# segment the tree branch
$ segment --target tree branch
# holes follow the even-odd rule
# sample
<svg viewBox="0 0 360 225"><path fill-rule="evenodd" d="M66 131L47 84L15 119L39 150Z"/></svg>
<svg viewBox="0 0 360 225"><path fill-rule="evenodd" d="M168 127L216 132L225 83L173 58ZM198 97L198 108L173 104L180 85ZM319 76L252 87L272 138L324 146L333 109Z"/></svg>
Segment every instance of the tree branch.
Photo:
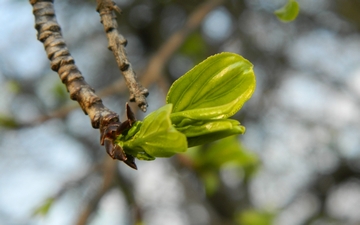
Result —
<svg viewBox="0 0 360 225"><path fill-rule="evenodd" d="M181 46L186 39L192 32L198 28L208 13L218 6L224 3L226 0L208 0L197 7L189 16L184 26L172 34L164 43L159 49L150 59L145 70L142 74L140 78L140 82L145 86L149 86L160 78L164 67L171 57ZM106 96L122 92L124 84L121 79L113 84L107 87L99 92L102 96Z"/></svg>
<svg viewBox="0 0 360 225"><path fill-rule="evenodd" d="M140 80L145 86L150 86L154 82L161 77L162 70L170 58L182 44L191 32L198 28L201 23L207 14L213 10L216 7L222 4L226 0L209 0L197 7L189 17L184 26L170 36L164 43L157 52L153 55L149 61L148 65L143 73ZM66 116L70 112L77 108L73 105L66 105L54 111L49 115L42 116L37 119L31 124L24 124L21 126L29 126L37 124L48 120L54 118L61 118ZM106 87L99 91L99 96L103 97L111 95L115 93L123 93L125 86L124 81L119 79L118 81L113 84Z"/></svg>
<svg viewBox="0 0 360 225"><path fill-rule="evenodd" d="M85 82L84 78L74 62L73 58L70 54L61 33L61 29L56 19L53 4L53 0L30 0L30 2L33 7L33 13L35 17L35 27L38 32L38 40L43 43L48 57L51 62L51 69L57 72L60 78L65 85L70 94L70 98L78 102L84 113L90 117L91 123L94 128L100 128L101 132L109 123L119 121L118 115L107 108L102 104L102 100L97 96L92 88Z"/></svg>
<svg viewBox="0 0 360 225"><path fill-rule="evenodd" d="M135 197L134 188L134 184L128 179L123 175L120 172L120 170L116 170L116 175L114 179L114 183L122 193L126 200L128 205L128 208L131 208L132 216L132 221L128 222L131 224L143 224L143 214L141 206L140 206Z"/></svg>
<svg viewBox="0 0 360 225"><path fill-rule="evenodd" d="M116 168L117 163L109 157L104 158L103 167L103 174L102 178L103 178L101 186L99 190L94 194L92 198L84 208L78 219L76 224L79 225L86 225L89 218L93 212L97 209L98 205L98 204L101 199L110 189L113 185L113 181L115 177L116 173Z"/></svg>
<svg viewBox="0 0 360 225"><path fill-rule="evenodd" d="M114 10L120 13L120 9L110 0L97 0L97 11L99 12L103 26L109 42L108 47L113 53L119 68L123 75L125 79L126 84L130 92L130 102L136 102L140 109L145 112L147 108L146 98L149 94L147 89L143 87L137 82L135 72L134 72L130 63L127 58L125 47L127 43L126 39L120 34L118 33L117 28L116 16Z"/></svg>

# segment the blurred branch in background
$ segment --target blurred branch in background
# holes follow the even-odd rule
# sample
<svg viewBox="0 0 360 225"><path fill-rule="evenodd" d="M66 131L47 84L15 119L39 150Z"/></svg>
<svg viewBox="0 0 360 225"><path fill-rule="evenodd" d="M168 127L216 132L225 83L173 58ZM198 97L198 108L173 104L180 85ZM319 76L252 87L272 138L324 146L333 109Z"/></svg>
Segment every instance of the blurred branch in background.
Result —
<svg viewBox="0 0 360 225"><path fill-rule="evenodd" d="M102 168L102 181L99 188L96 193L93 193L91 197L90 195L90 200L87 202L83 208L82 213L80 213L79 217L76 223L78 225L84 225L88 224L89 217L91 216L94 211L96 211L98 204L101 199L110 189L113 186L115 177L116 176L117 162L109 157L105 157L103 161Z"/></svg>
<svg viewBox="0 0 360 225"><path fill-rule="evenodd" d="M208 0L200 5L190 14L185 23L183 27L171 35L171 36L159 49L150 59L144 72L143 73L141 81L146 85L149 85L159 79L163 77L163 69L166 64L172 55L176 52L186 39L193 31L199 27L206 15L210 12L215 8L225 2L225 0Z"/></svg>

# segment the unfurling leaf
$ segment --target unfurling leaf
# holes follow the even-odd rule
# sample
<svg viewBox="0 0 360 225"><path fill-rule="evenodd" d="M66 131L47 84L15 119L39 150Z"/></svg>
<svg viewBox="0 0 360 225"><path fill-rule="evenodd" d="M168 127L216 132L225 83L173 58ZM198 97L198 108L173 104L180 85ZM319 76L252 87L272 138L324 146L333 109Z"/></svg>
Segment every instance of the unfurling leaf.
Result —
<svg viewBox="0 0 360 225"><path fill-rule="evenodd" d="M168 104L153 112L146 117L144 119L138 131L130 140L124 141L120 138L117 143L122 147L126 153L130 154L138 158L138 159L151 160L155 159L155 157L169 157L177 153L187 151L187 145L186 136L180 132L175 129L171 124L170 115L172 108L172 104Z"/></svg>
<svg viewBox="0 0 360 225"><path fill-rule="evenodd" d="M237 120L227 119L221 119L223 120L208 121L198 122L194 124L176 128L181 132L184 133L188 139L188 147L191 147L204 144L213 141L226 137L237 134L243 134L245 131L245 127L240 125L240 124Z"/></svg>
<svg viewBox="0 0 360 225"><path fill-rule="evenodd" d="M281 8L275 11L274 12L278 19L284 22L290 22L294 20L298 15L299 11L299 5L297 1L293 0L289 0L287 4Z"/></svg>
<svg viewBox="0 0 360 225"><path fill-rule="evenodd" d="M252 64L241 56L233 53L221 53L210 57L203 61L173 83L167 95L167 103L173 103L173 112L171 115L172 122L176 125L187 120L202 120L225 119L235 114L251 96L255 89L255 78Z"/></svg>
<svg viewBox="0 0 360 225"><path fill-rule="evenodd" d="M189 147L203 144L229 136L236 134L243 134L246 130L238 121L227 119L241 109L243 105L252 95L255 89L256 82L252 64L241 56L233 53L221 53L210 57L203 61L173 83L167 95L167 103L173 103L173 111L170 116L172 122L177 130L185 134L187 138Z"/></svg>

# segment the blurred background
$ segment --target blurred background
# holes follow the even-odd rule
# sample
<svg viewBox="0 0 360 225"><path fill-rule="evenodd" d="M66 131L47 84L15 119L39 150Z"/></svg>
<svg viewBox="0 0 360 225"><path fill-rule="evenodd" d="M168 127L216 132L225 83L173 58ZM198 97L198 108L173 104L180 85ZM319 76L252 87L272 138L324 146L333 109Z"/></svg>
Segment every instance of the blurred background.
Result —
<svg viewBox="0 0 360 225"><path fill-rule="evenodd" d="M297 19L290 23L281 23L272 12L285 4L286 0L115 0L123 13L118 17L119 31L129 41L126 49L130 60L142 84L150 91L148 113L137 112L138 120L164 104L167 91L172 82L202 60L215 53L226 51L239 53L254 64L257 81L255 94L235 117L248 129L244 135L230 138L194 149L171 158L152 161L137 161L138 172L119 162L112 161L99 143L99 131L92 128L89 119L69 97L57 74L51 70L42 43L37 41L31 4L24 0L0 0L0 225L120 224L179 225L235 224L248 225L295 225L360 224L360 32L360 0L298 0L301 10ZM102 98L105 106L124 117L124 106L129 97L112 53L107 48L107 42L94 1L76 0L55 1L57 18L70 51L86 80Z"/></svg>

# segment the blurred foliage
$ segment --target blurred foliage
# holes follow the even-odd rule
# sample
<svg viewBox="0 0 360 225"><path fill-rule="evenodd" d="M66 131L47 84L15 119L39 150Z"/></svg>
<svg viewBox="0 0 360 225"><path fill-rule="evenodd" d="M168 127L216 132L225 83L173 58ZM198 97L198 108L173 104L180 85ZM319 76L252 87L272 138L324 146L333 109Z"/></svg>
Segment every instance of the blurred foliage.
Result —
<svg viewBox="0 0 360 225"><path fill-rule="evenodd" d="M256 172L260 162L257 156L240 144L235 135L217 141L210 144L191 148L187 151L186 155L189 157L194 168L199 174L203 181L207 192L210 195L214 194L217 190L220 183L219 176L219 172L225 166L233 168L240 173L244 173L244 182Z"/></svg>
<svg viewBox="0 0 360 225"><path fill-rule="evenodd" d="M65 103L67 101L69 101L69 95L67 91L65 86L60 82L55 82L53 87L52 89L52 93L54 96L56 100L59 105Z"/></svg>
<svg viewBox="0 0 360 225"><path fill-rule="evenodd" d="M203 42L203 37L202 37L200 32L194 32L193 34L188 37L180 49L179 52L185 54L189 57L190 57L197 62L199 62L201 61L206 57L207 47L204 41Z"/></svg>
<svg viewBox="0 0 360 225"><path fill-rule="evenodd" d="M244 168L249 168L249 174L253 174L251 173L254 172L254 168L258 165L259 161L256 155L252 153L242 146L238 141L236 136L231 136L215 142L209 145L205 145L201 146L198 150L192 151L191 157L193 160L194 165L197 170L202 170L207 171L212 170L217 171L226 164L232 164L239 167Z"/></svg>
<svg viewBox="0 0 360 225"><path fill-rule="evenodd" d="M237 224L242 225L272 225L275 217L275 214L265 212L261 212L254 210L246 210L241 212L236 216L236 218Z"/></svg>
<svg viewBox="0 0 360 225"><path fill-rule="evenodd" d="M55 201L55 199L53 198L48 198L43 204L34 210L33 215L46 216L48 213L50 209Z"/></svg>
<svg viewBox="0 0 360 225"><path fill-rule="evenodd" d="M297 1L293 0L289 0L286 5L279 9L274 12L274 13L278 18L280 20L284 22L290 22L294 20L298 16L299 10L299 5Z"/></svg>
<svg viewBox="0 0 360 225"><path fill-rule="evenodd" d="M17 121L14 117L9 116L0 114L0 127L7 128L5 129L17 128L19 125Z"/></svg>
<svg viewBox="0 0 360 225"><path fill-rule="evenodd" d="M336 5L335 10L339 12L339 14L347 19L352 22L352 24L356 26L359 31L360 29L360 15L359 11L360 5L360 1L358 0L336 0Z"/></svg>
<svg viewBox="0 0 360 225"><path fill-rule="evenodd" d="M14 80L10 80L6 83L8 84L6 85L10 92L16 94L20 92L21 91L21 87L19 82Z"/></svg>

